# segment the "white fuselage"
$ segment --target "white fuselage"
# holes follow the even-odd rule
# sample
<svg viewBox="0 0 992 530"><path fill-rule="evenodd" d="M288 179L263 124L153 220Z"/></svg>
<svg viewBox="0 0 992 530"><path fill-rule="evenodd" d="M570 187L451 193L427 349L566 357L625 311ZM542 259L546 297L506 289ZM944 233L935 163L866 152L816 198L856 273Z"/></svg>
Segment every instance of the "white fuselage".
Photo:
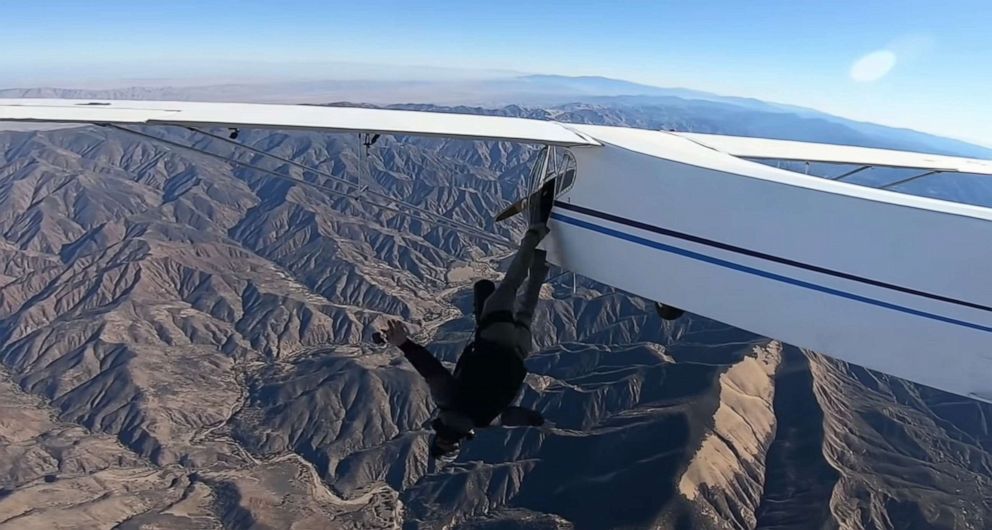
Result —
<svg viewBox="0 0 992 530"><path fill-rule="evenodd" d="M665 145L666 159L651 153L651 146L626 140L621 148L597 127L579 129L604 143L604 147L571 149L579 165L575 186L558 197L548 249L552 260L565 268L629 292L837 358L951 392L992 401L992 286L987 265L992 262L992 219L972 214L969 207L826 181L729 157L707 167L693 164L693 149L706 149L693 144ZM671 137L664 142L689 142Z"/></svg>

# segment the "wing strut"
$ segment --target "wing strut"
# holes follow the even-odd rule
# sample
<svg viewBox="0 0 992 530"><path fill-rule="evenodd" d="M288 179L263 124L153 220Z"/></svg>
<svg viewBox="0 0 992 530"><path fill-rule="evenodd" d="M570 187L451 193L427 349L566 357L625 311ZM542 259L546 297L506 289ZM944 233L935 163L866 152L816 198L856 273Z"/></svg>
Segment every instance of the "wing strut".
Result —
<svg viewBox="0 0 992 530"><path fill-rule="evenodd" d="M472 236L506 248L515 248L512 243L466 223L447 218L418 206L393 198L383 193L368 190L367 194L397 205L393 206L372 201L367 198L354 196L349 193L340 191L334 188L293 177L191 146L114 124L99 124L99 125L117 130L179 149L189 151L217 159L269 175L276 178L308 186L343 198L350 199L408 217L429 219L452 230ZM272 154L215 134L189 127L190 130L253 152L291 165L308 172L322 176L353 189L357 187L356 183L320 170L314 169L294 161Z"/></svg>
<svg viewBox="0 0 992 530"><path fill-rule="evenodd" d="M844 173L840 175L835 177L831 177L831 179L836 181L840 181L846 178L854 175L861 172L872 168L874 166L868 165L864 165L860 167Z"/></svg>
<svg viewBox="0 0 992 530"><path fill-rule="evenodd" d="M371 183L371 167L369 161L371 147L379 140L381 134L366 133L362 133L358 136L362 145L360 152L361 157L360 182L360 188L356 192L358 195L368 189Z"/></svg>
<svg viewBox="0 0 992 530"><path fill-rule="evenodd" d="M920 174L893 182L881 187L881 189L890 189L895 186L903 184L922 178L935 174L942 173L942 171L938 170L934 170L926 172Z"/></svg>

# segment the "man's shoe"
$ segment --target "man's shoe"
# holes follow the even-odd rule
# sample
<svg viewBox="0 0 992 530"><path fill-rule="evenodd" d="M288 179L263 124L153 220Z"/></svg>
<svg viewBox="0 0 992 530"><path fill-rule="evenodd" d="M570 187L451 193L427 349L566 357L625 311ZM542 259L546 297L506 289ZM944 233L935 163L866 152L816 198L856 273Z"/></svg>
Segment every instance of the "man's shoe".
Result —
<svg viewBox="0 0 992 530"><path fill-rule="evenodd" d="M540 190L532 195L528 202L530 221L531 225L542 224L546 224L549 219L554 203L555 178L544 184Z"/></svg>
<svg viewBox="0 0 992 530"><path fill-rule="evenodd" d="M477 323L480 319L486 302L489 297L496 289L496 285L491 280L479 280L473 285L474 299L474 312Z"/></svg>

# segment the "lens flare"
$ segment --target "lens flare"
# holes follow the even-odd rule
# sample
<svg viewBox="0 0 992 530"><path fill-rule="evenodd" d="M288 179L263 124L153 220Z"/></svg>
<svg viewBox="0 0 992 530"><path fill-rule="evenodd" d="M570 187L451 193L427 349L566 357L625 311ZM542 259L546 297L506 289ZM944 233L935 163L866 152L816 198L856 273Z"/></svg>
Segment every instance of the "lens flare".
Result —
<svg viewBox="0 0 992 530"><path fill-rule="evenodd" d="M896 54L889 50L882 49L872 52L858 59L852 66L850 70L850 75L851 79L857 82L872 82L877 81L887 75L895 65L897 60Z"/></svg>

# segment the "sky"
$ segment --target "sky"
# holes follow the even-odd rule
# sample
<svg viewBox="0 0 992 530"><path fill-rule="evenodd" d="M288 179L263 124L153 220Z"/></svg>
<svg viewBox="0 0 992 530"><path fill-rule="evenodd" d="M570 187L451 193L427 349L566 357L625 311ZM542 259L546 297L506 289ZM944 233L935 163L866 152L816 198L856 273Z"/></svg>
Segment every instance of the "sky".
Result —
<svg viewBox="0 0 992 530"><path fill-rule="evenodd" d="M327 76L330 64L352 63L353 69L334 67L335 75L363 77L362 64L393 65L396 76L429 78L522 73L605 76L665 87L681 87L805 106L851 118L930 132L992 146L992 3L985 0L886 0L776 1L756 0L518 1L480 2L460 0L410 1L244 0L59 0L0 0L0 87L57 86L61 87L118 86L163 82L187 84L280 79L319 79Z"/></svg>

